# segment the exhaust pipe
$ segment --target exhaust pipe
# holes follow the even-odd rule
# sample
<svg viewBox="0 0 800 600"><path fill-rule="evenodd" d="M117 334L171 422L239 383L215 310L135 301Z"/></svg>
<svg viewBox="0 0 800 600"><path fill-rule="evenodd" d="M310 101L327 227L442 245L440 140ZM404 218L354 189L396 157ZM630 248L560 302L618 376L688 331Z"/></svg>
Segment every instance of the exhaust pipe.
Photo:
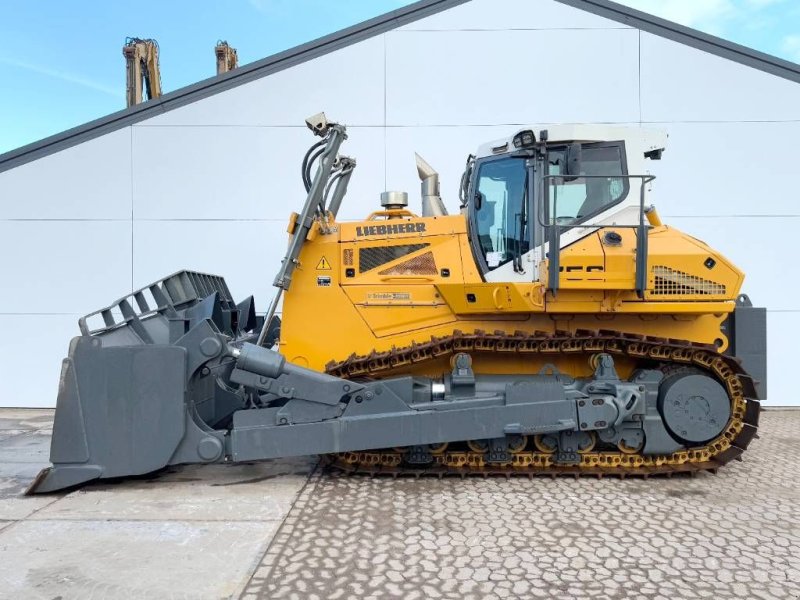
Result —
<svg viewBox="0 0 800 600"><path fill-rule="evenodd" d="M420 155L415 153L416 163L418 172L421 182L422 208L422 217L441 216L447 216L448 214L440 196L439 175Z"/></svg>

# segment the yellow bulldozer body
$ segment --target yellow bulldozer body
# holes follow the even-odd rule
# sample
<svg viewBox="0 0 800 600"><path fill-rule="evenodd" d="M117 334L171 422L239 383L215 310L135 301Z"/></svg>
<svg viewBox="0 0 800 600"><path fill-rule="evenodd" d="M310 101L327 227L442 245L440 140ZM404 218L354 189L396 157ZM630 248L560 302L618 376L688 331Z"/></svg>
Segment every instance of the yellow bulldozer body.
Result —
<svg viewBox="0 0 800 600"><path fill-rule="evenodd" d="M323 229L317 225L302 251L292 287L284 297L280 352L293 363L323 372L329 362L412 345L433 337L450 336L454 332L501 331L505 334L589 330L609 330L713 345L722 353L728 348L728 337L721 331L724 320L733 310L745 275L707 244L664 224L649 230L648 281L644 299L638 298L634 288L636 232L629 228L601 227L561 251L560 288L555 297L547 291L546 268L538 269L542 276L537 282L483 282L468 239L466 219L461 215L421 218L403 210L373 213L366 221L334 223ZM476 357L476 370L485 373L537 373L548 359L519 358L493 354ZM575 363L567 357L552 357L556 367L575 376L589 375L593 367L584 360ZM421 366L407 365L397 372L434 375L447 369L446 361L426 361ZM619 235L619 245L609 245L602 241L609 230ZM620 362L618 369L624 374L628 369Z"/></svg>

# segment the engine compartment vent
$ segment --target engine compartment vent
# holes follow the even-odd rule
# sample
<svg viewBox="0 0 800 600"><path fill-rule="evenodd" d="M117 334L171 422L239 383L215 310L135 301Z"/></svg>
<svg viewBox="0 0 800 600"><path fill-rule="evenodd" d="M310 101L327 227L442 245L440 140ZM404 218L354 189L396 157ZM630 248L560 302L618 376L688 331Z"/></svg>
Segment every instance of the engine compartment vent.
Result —
<svg viewBox="0 0 800 600"><path fill-rule="evenodd" d="M430 245L426 243L421 244L414 244L391 246L378 246L362 248L359 249L359 273L363 273L379 267L383 265L423 249Z"/></svg>
<svg viewBox="0 0 800 600"><path fill-rule="evenodd" d="M379 272L380 275L436 275L438 271L433 253L429 251L423 254L416 256L394 266Z"/></svg>
<svg viewBox="0 0 800 600"><path fill-rule="evenodd" d="M726 295L726 285L656 264L652 269L655 280L653 295L673 296L678 295Z"/></svg>

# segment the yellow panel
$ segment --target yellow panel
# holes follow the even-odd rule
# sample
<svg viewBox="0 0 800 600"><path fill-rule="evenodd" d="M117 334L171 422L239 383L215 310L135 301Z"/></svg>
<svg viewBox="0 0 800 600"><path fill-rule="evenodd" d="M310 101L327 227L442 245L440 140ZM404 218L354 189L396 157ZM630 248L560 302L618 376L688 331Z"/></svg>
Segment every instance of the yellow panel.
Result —
<svg viewBox="0 0 800 600"><path fill-rule="evenodd" d="M602 238L607 232L614 231L622 237L622 243L618 246L603 244L603 249L605 253L605 263L607 274L608 287L612 289L625 289L630 290L635 289L636 251L637 238L635 230L628 228L619 228L609 227L598 232L598 236Z"/></svg>
<svg viewBox="0 0 800 600"><path fill-rule="evenodd" d="M733 300L738 296L744 279L744 274L722 255L702 242L671 227L661 227L652 231L649 238L649 248L648 265L654 282L646 296L646 300L663 301L696 301Z"/></svg>
<svg viewBox="0 0 800 600"><path fill-rule="evenodd" d="M288 360L322 371L330 360L342 360L351 354L367 354L450 335L455 331L536 331L613 329L625 332L719 344L723 350L728 343L720 328L735 299L743 277L740 271L706 245L666 226L651 229L649 266L658 265L725 285L726 297L652 296L652 273L647 301L639 300L633 291L635 234L630 230L616 229L623 237L623 244L611 253L600 241L601 230L564 250L562 266L584 267L562 274L562 289L555 298L547 298L547 313L542 312L541 283L483 283L466 232L466 219L461 215L436 218L404 217L397 219L374 219L357 223L332 223L304 245L290 289L285 293L280 348ZM358 249L366 246L429 244L427 248L389 262L364 273L358 273ZM537 372L541 364L499 354L480 357L475 366L482 372ZM427 267L427 275L414 275L412 269L398 267L402 262L431 251L438 273ZM448 368L445 358L438 363L407 367L409 373L439 374ZM564 356L557 366L575 375L591 368ZM602 280L586 266L595 266L602 253L604 264ZM710 257L716 262L711 270L702 263ZM442 277L442 268L450 269L449 277ZM466 294L475 294L475 302L468 302ZM387 226L404 224L403 230ZM347 269L353 269L353 277L347 277Z"/></svg>
<svg viewBox="0 0 800 600"><path fill-rule="evenodd" d="M548 312L563 312L624 311L661 312L674 310L692 313L718 311L728 312L730 307L718 303L735 300L743 280L743 274L721 255L700 241L666 226L650 228L648 235L647 279L646 302L634 295L636 262L636 233L633 229L609 227L578 241L562 251L561 257L560 292L576 291L608 290L604 301L598 306L588 299L573 296L567 301L559 297L548 303ZM614 231L622 237L620 245L612 246L601 242L607 231ZM592 264L598 262L598 252L604 252L604 271L600 274ZM544 261L540 268L541 278L546 284L548 261ZM697 303L715 303L704 308Z"/></svg>
<svg viewBox="0 0 800 600"><path fill-rule="evenodd" d="M437 288L455 314L468 314L530 312L542 312L544 308L543 297L543 286L539 283L494 283L489 282L478 284L438 284Z"/></svg>
<svg viewBox="0 0 800 600"><path fill-rule="evenodd" d="M605 258L598 234L594 233L563 249L559 258L560 270L559 285L564 288L580 288L600 286L605 282Z"/></svg>
<svg viewBox="0 0 800 600"><path fill-rule="evenodd" d="M341 223L338 224L341 242L396 240L402 239L406 243L414 243L413 240L435 235L455 235L466 233L466 219L460 215L422 218L418 217L404 217L393 219L377 218L369 221ZM377 216L381 216L386 213L373 213Z"/></svg>
<svg viewBox="0 0 800 600"><path fill-rule="evenodd" d="M635 288L635 258L636 236L632 229L612 228L602 229L581 239L562 250L559 259L560 274L559 281L559 288L565 290L602 290L606 289L623 290L631 290ZM602 236L608 231L614 231L621 236L622 240L619 246L612 246L602 243ZM540 279L546 286L548 278L548 268L549 260L544 260L540 267Z"/></svg>
<svg viewBox="0 0 800 600"><path fill-rule="evenodd" d="M445 306L446 302L442 298L434 285L413 285L397 283L389 285L353 285L343 286L343 289L353 304L367 306Z"/></svg>
<svg viewBox="0 0 800 600"><path fill-rule="evenodd" d="M441 281L464 281L461 277L461 256L458 236L454 236L449 235L430 235L417 239L365 240L341 244L341 253L352 257L351 265L342 264L341 276L343 285L392 285L396 283L417 284L429 284ZM399 255L394 259L379 263L367 271L361 272L362 251L374 249L380 254L386 249L407 247L408 246L420 246L417 250L410 253ZM426 265L425 269L404 268L410 260L422 262ZM432 261L424 261L424 255L432 254ZM448 277L442 276L443 272L449 272ZM351 276L348 276L347 269L351 269Z"/></svg>
<svg viewBox="0 0 800 600"><path fill-rule="evenodd" d="M389 335L404 334L421 330L428 330L434 327L455 322L455 317L446 305L430 306L425 307L415 306L396 306L358 305L357 309L364 320L377 338L385 337ZM430 336L426 334L422 337L427 340ZM376 339L376 345L380 343Z"/></svg>
<svg viewBox="0 0 800 600"><path fill-rule="evenodd" d="M372 332L378 337L431 327L454 321L455 317L433 285L396 285L362 285L342 286L344 291Z"/></svg>

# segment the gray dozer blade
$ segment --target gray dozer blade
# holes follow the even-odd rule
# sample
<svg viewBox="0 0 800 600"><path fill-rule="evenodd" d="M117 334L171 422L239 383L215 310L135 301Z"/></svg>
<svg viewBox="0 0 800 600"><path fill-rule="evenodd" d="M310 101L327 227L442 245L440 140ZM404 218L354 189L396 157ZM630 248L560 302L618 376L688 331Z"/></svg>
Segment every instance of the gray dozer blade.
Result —
<svg viewBox="0 0 800 600"><path fill-rule="evenodd" d="M213 374L232 369L233 341L242 343L254 337L264 323L256 314L252 296L236 306L223 278L182 270L79 320L81 335L71 340L68 356L62 364L50 457L53 466L42 470L27 493L50 492L96 479L147 474L174 463L218 460L224 452L224 432L212 428L248 403L246 393L217 388Z"/></svg>
<svg viewBox="0 0 800 600"><path fill-rule="evenodd" d="M556 461L570 465L579 459L574 446L586 423L618 425L619 435L646 436L644 452L666 453L677 448L658 418L646 418L654 411L661 371L641 371L630 381L618 380L611 355L603 354L593 379L573 379L553 371L538 375L474 375L469 354L456 354L453 371L439 379L407 376L364 382L337 378L289 363L278 353L254 343L264 322L256 316L252 297L235 305L223 278L182 270L79 320L81 335L73 339L62 368L50 456L53 466L42 471L27 493L53 492L93 480L143 475L175 464L234 462L401 446L412 447L407 460L421 465L432 462L428 445L465 440L489 440L489 460L508 460L508 439L528 434L552 434L560 439ZM266 344L272 344L281 324L271 321Z"/></svg>

